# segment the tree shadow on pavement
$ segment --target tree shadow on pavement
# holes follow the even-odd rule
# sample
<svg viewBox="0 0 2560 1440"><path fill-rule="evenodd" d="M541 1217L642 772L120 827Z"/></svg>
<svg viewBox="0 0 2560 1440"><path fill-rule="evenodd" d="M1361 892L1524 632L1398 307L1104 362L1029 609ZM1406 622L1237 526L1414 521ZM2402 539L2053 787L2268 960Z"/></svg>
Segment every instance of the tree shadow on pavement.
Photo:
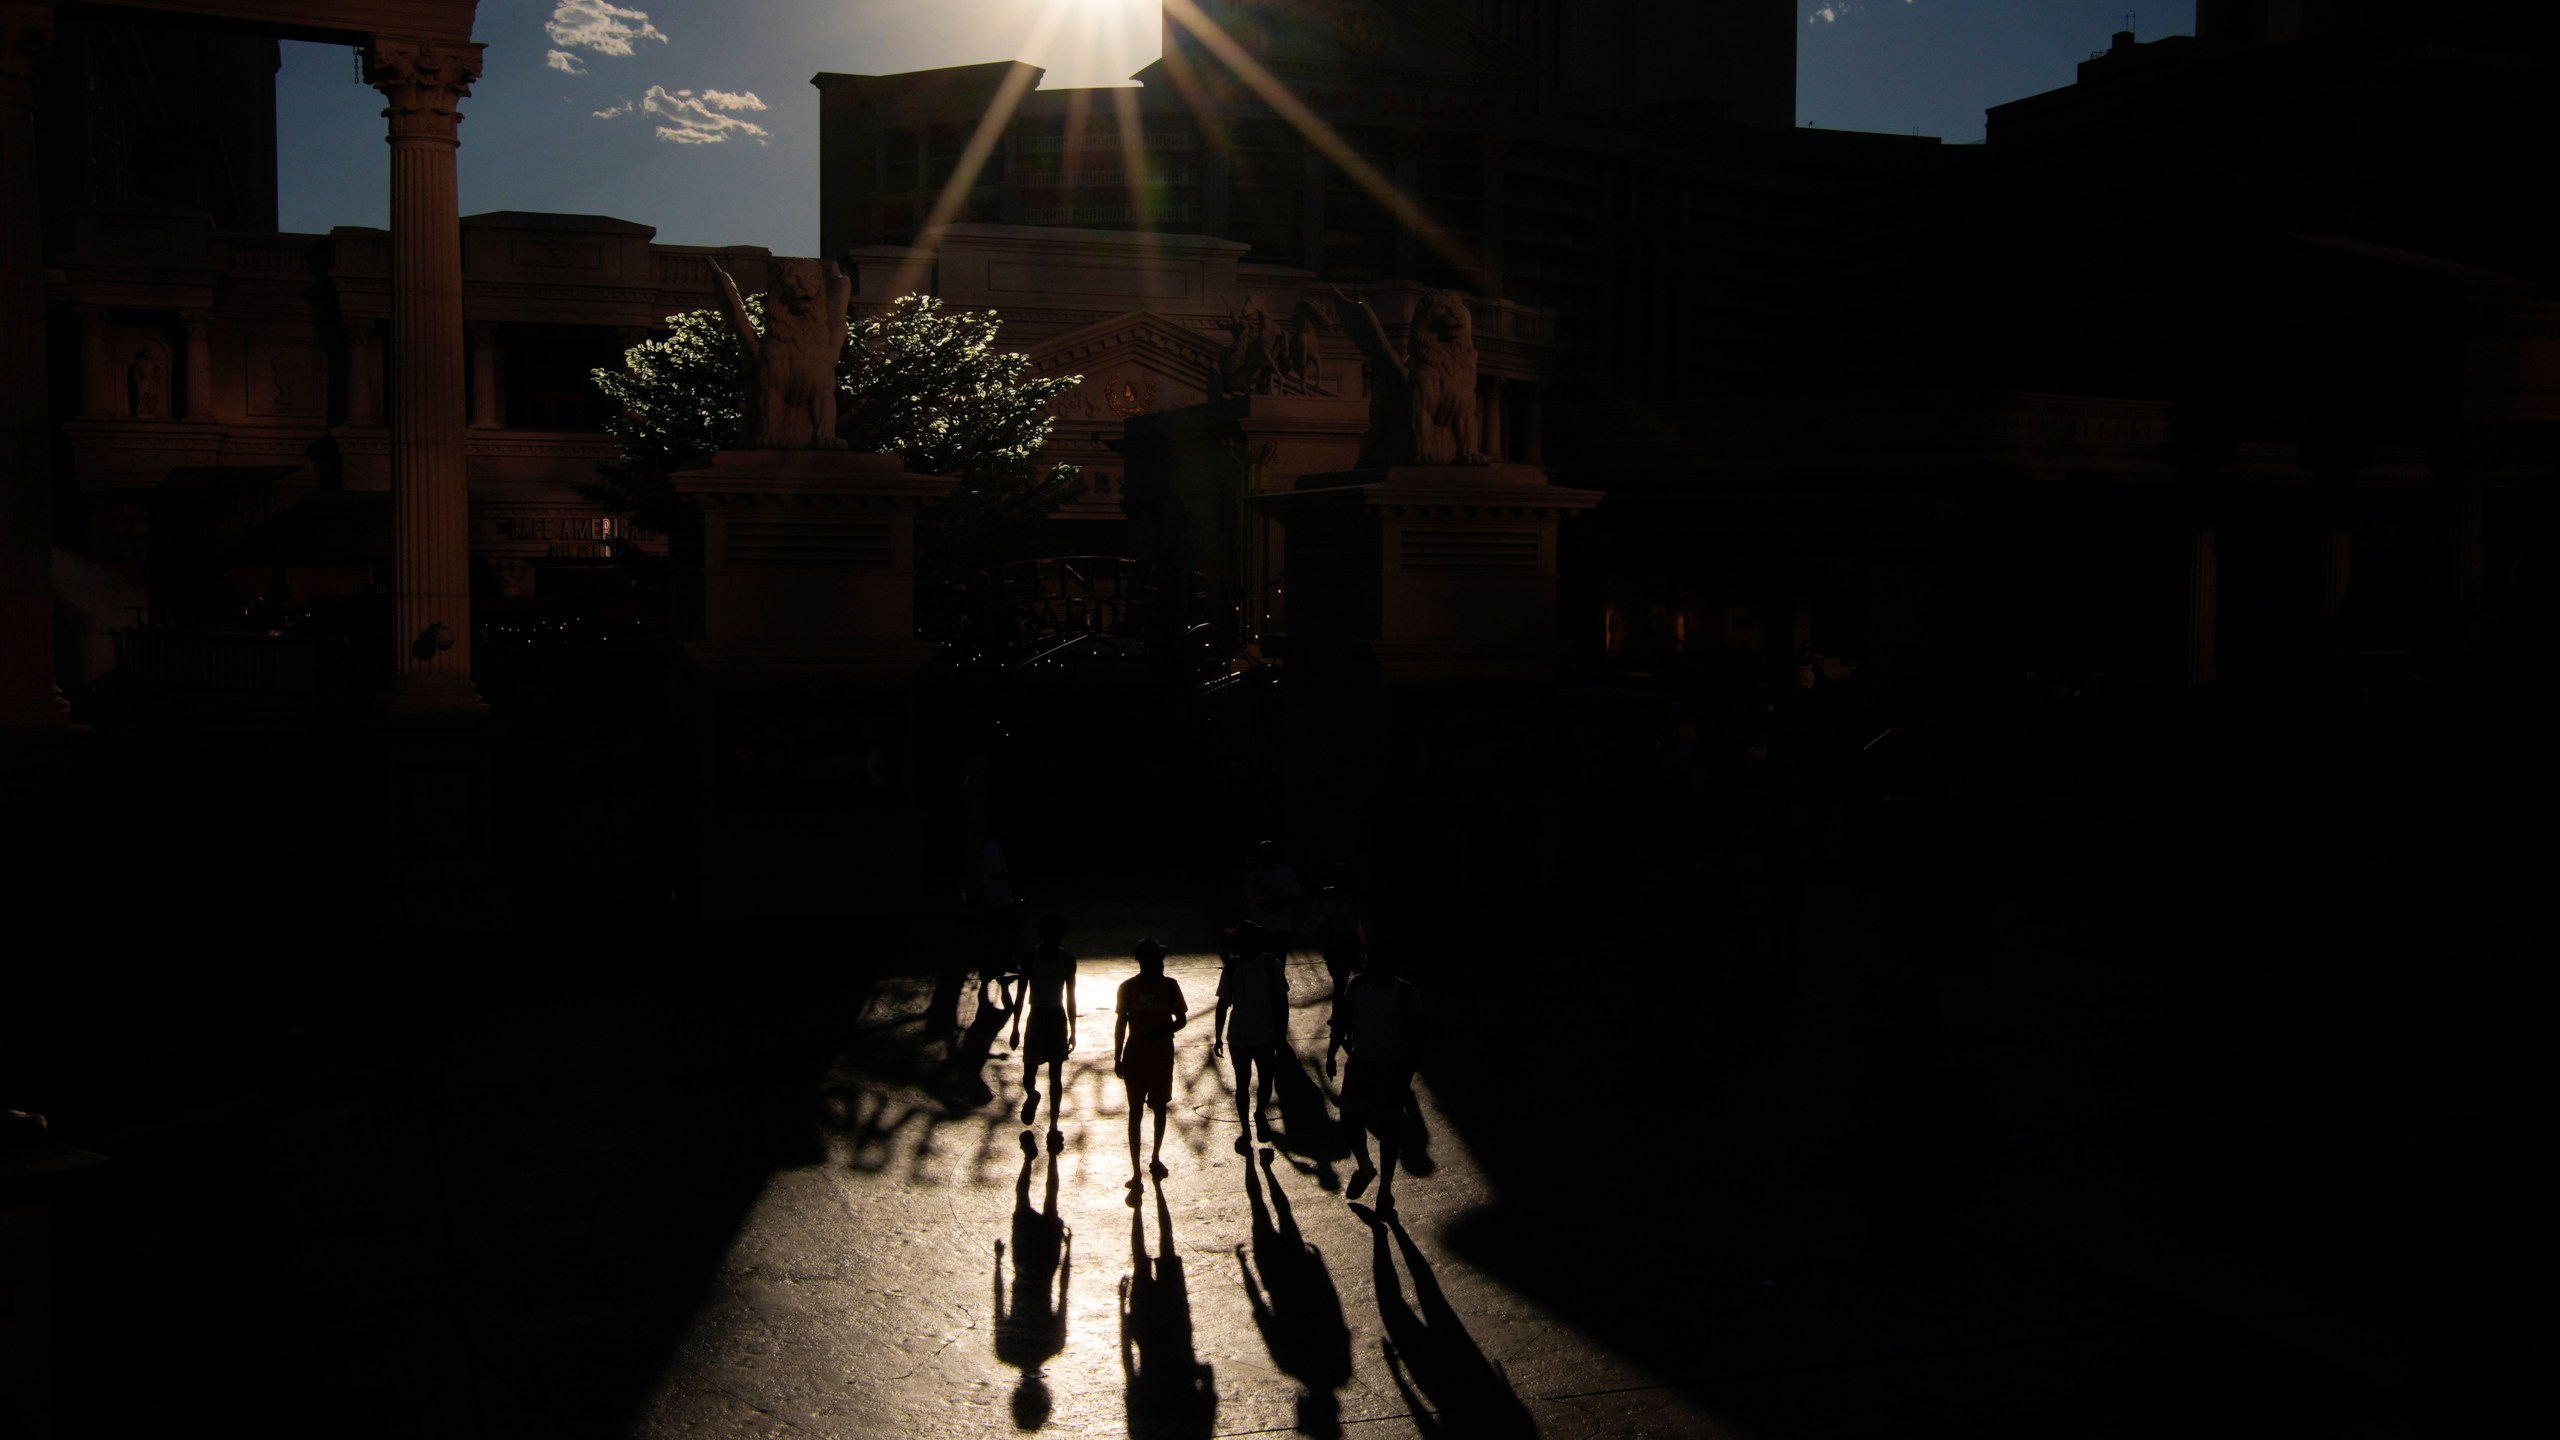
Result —
<svg viewBox="0 0 2560 1440"><path fill-rule="evenodd" d="M1020 1136L1023 1155L1011 1225L1013 1277L1009 1305L1005 1277L1006 1242L995 1243L994 1306L994 1349L999 1360L1022 1371L1010 1404L1017 1429L1033 1432L1046 1424L1055 1403L1045 1384L1045 1363L1065 1350L1072 1235L1058 1211L1060 1177L1055 1156L1050 1160L1042 1208L1035 1210L1030 1203L1030 1180L1040 1150L1030 1133Z"/></svg>
<svg viewBox="0 0 2560 1440"><path fill-rule="evenodd" d="M1203 1440L1214 1432L1217 1403L1213 1367L1199 1360L1193 1350L1193 1325L1183 1265L1172 1239L1169 1206L1160 1183L1155 1187L1159 1242L1158 1255L1151 1260L1147 1252L1143 1207L1131 1216L1132 1273L1122 1281L1120 1291L1121 1351L1129 1431L1134 1440Z"/></svg>
<svg viewBox="0 0 2560 1440"><path fill-rule="evenodd" d="M1352 1210L1372 1229L1374 1286L1386 1335L1382 1343L1389 1370L1422 1436L1466 1440L1527 1440L1537 1434L1536 1424L1499 1366L1483 1354L1445 1297L1430 1265L1397 1218L1355 1203ZM1414 1302L1408 1305L1392 1259L1400 1250L1412 1280Z"/></svg>
<svg viewBox="0 0 2560 1440"><path fill-rule="evenodd" d="M1253 1218L1250 1265L1245 1244L1235 1246L1239 1272L1257 1327L1276 1366L1301 1386L1297 1402L1297 1433L1322 1439L1342 1434L1339 1392L1352 1376L1350 1337L1339 1295L1321 1252L1302 1236L1284 1190L1275 1177L1260 1173L1273 1163L1267 1151L1257 1167L1246 1167L1246 1185Z"/></svg>

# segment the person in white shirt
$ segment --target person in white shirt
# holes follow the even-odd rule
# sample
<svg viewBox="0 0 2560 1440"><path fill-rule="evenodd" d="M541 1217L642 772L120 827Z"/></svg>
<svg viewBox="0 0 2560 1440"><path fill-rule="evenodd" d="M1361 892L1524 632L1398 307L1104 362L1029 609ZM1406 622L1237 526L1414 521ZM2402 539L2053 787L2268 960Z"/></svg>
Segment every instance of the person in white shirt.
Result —
<svg viewBox="0 0 2560 1440"><path fill-rule="evenodd" d="M1265 1114L1273 1095L1274 1065L1286 1035L1288 992L1285 963L1271 950L1260 926L1248 920L1234 927L1230 949L1219 982L1213 1029L1212 1059L1224 1050L1231 1058L1241 1130L1234 1146L1239 1154L1249 1154L1254 1140L1270 1140Z"/></svg>
<svg viewBox="0 0 2560 1440"><path fill-rule="evenodd" d="M1336 1076L1339 1053L1348 1049L1351 1063L1341 1075L1339 1101L1358 1165L1345 1190L1347 1199L1358 1199L1373 1179L1380 1181L1375 1207L1379 1214L1394 1213L1393 1185L1413 1076L1424 1052L1425 1012L1419 990L1399 976L1393 947L1372 941L1366 967L1347 982L1335 999L1326 1067L1328 1078ZM1379 1163L1372 1165L1368 1137L1373 1130L1379 1141Z"/></svg>

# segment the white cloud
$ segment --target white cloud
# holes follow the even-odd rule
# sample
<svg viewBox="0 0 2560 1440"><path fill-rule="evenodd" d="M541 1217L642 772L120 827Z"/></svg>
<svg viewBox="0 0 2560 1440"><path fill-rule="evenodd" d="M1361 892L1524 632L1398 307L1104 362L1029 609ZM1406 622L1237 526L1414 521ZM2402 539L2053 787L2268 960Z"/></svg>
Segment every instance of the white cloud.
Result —
<svg viewBox="0 0 2560 1440"><path fill-rule="evenodd" d="M689 90L670 93L661 86L651 86L641 103L641 109L666 121L656 128L657 138L677 144L723 144L735 135L756 139L761 145L771 133L762 126L717 111L705 102L707 97L725 92L706 92L706 97L698 98ZM755 108L765 108L759 100Z"/></svg>
<svg viewBox="0 0 2560 1440"><path fill-rule="evenodd" d="M546 61L548 68L573 75L586 73L584 67L577 57L569 52L554 49L547 52Z"/></svg>
<svg viewBox="0 0 2560 1440"><path fill-rule="evenodd" d="M769 106L752 92L736 93L705 88L700 97L713 108L730 111L766 111Z"/></svg>
<svg viewBox="0 0 2560 1440"><path fill-rule="evenodd" d="M1836 23L1840 15L1855 7L1844 4L1824 4L1812 11L1808 18L1808 24L1822 23L1827 24Z"/></svg>
<svg viewBox="0 0 2560 1440"><path fill-rule="evenodd" d="M606 55L628 58L634 54L633 41L649 38L667 44L668 36L653 25L645 11L614 5L605 0L559 0L546 28L551 42L566 49L583 49Z"/></svg>
<svg viewBox="0 0 2560 1440"><path fill-rule="evenodd" d="M604 109L597 110L592 112L595 118L604 119L611 119L623 114L629 113L637 108L636 102L626 101L619 105Z"/></svg>

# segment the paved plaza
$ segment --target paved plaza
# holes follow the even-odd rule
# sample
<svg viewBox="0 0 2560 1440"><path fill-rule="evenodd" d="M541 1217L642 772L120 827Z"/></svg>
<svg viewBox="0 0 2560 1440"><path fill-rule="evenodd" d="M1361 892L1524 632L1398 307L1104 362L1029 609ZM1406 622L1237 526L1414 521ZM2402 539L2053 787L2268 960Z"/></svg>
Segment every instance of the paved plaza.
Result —
<svg viewBox="0 0 2560 1440"><path fill-rule="evenodd" d="M1164 1150L1171 1173L1132 1199L1122 1084L1110 1075L1113 990L1132 973L1134 933L1072 935L1082 1021L1055 1145L1019 1120L1023 1080L999 1011L979 1011L952 1067L922 1030L923 981L878 986L825 1088L823 1161L774 1174L750 1212L641 1422L640 1435L921 1437L1037 1430L1064 1435L1717 1436L1736 1434L1671 1388L1449 1251L1448 1226L1489 1201L1483 1171L1420 1084L1421 1122L1392 1218L1343 1195L1352 1162L1322 1084L1329 980L1319 960L1302 954L1289 966L1295 1062L1280 1093L1276 1144L1242 1156L1228 1064L1210 1056L1218 958L1178 954L1166 966L1194 1008L1177 1041L1176 1093Z"/></svg>

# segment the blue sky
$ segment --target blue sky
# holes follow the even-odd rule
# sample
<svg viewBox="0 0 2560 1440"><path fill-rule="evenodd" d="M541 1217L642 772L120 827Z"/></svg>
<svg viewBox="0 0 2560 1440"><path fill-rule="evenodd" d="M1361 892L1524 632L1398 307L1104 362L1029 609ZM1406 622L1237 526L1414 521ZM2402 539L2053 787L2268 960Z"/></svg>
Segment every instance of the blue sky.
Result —
<svg viewBox="0 0 2560 1440"><path fill-rule="evenodd" d="M782 253L813 253L817 235L816 72L882 73L1018 57L1050 66L1049 84L1110 84L1156 56L1157 0L480 0L477 37L487 45L485 74L465 106L460 162L463 213L505 209L607 214L654 225L666 243L764 245ZM2131 0L1799 0L1798 120L1826 128L1933 134L1952 142L1980 140L1985 107L2071 83L2076 65L2123 27ZM288 42L278 85L282 227L291 232L387 223L387 175L379 95L358 83L353 55L341 48ZM2192 32L2194 0L2136 10L2141 38Z"/></svg>

